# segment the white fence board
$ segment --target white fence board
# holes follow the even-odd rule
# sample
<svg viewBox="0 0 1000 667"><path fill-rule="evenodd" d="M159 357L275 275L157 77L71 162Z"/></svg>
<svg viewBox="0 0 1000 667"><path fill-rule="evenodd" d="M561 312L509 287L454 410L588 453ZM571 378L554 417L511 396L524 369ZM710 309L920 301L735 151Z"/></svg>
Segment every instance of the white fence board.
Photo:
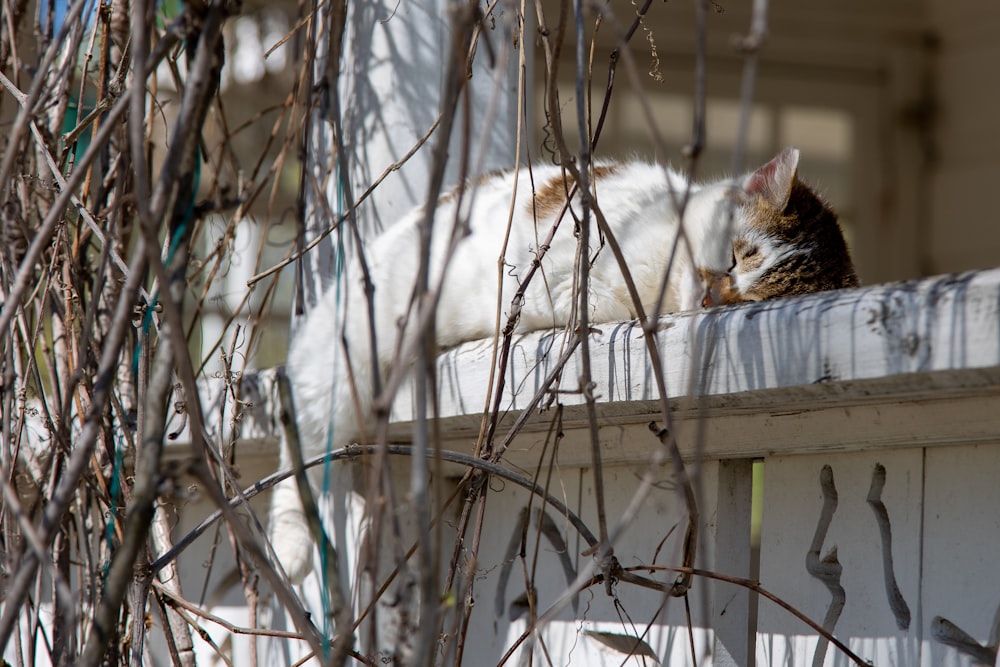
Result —
<svg viewBox="0 0 1000 667"><path fill-rule="evenodd" d="M813 446L823 452L836 433L845 449L865 445L873 439L895 448L913 442L981 442L1000 429L1000 416L993 411L972 410L961 420L962 428L939 427L953 408L937 405L938 415L929 420L922 406L894 407L916 401L935 402L997 393L1000 386L1000 269L975 273L959 274L672 316L662 319L656 336L664 362L666 383L678 421L710 417L705 456L758 456ZM602 325L591 340L593 374L603 422L642 424L657 412L657 396L641 328L633 322ZM478 341L447 352L439 359L440 415L449 437L465 437L478 428L491 368L491 341ZM560 354L560 334L537 332L519 337L513 345L507 383L512 393L503 406L510 411L506 425L526 406ZM406 438L414 409L409 387L405 385L394 405L395 434ZM563 393L564 422L569 427L583 422L580 394ZM888 423L877 412L863 415L858 433L830 426L855 421L852 412L875 404L890 411ZM798 429L775 447L766 438L773 420ZM567 366L564 378L580 376L575 357ZM815 425L806 423L812 414L823 415L827 418ZM735 449L730 442L742 432L744 445ZM544 416L531 422L538 430L546 427Z"/></svg>
<svg viewBox="0 0 1000 667"><path fill-rule="evenodd" d="M836 546L846 603L833 632L857 653L877 665L970 667L995 661L994 617L1000 604L1000 581L995 574L1000 548L1000 486L996 482L996 471L1000 469L1000 446L975 446L770 458L765 463L765 493L760 576L762 585L818 621L823 621L832 599L829 589L806 570L806 555L815 536L823 505L820 477L823 466L831 466L839 501L822 544L821 558ZM760 665L813 665L818 638L778 608L765 602L761 604L757 656ZM878 462L886 468L886 481L881 497L891 524L892 573L909 611L909 625L904 629L888 601L882 534L868 499L873 470ZM982 648L992 643L993 659L980 663L969 654L942 643L937 630L942 617L969 635ZM848 660L829 646L824 665L848 665Z"/></svg>
<svg viewBox="0 0 1000 667"><path fill-rule="evenodd" d="M640 635L668 665L692 664L683 600L673 598L666 601L661 593L619 582L612 590L620 606L618 610L602 584L591 587L579 595L577 605L564 608L541 634L550 656L564 656L558 663L580 665L620 665L626 656L608 648L581 631ZM469 643L477 653L467 664L497 664L505 649L525 629L524 617L510 620L527 588L521 560L510 555L511 544L520 534L520 511L530 503L527 493L509 484L490 493L477 570L476 603L469 630ZM686 519L668 467L663 469L631 528L617 540L614 553L624 568L655 563L677 565ZM544 612L575 577L592 561L581 553L588 545L578 539L566 520L550 509L546 511L565 542L565 549L542 536L535 579L539 613ZM595 530L597 525L592 472L586 469L570 468L555 472L550 491L569 505ZM629 466L606 467L603 478L608 489L607 512L609 531L613 532L639 483L643 470ZM707 612L711 587L707 581L696 579L690 596L697 654L702 665L711 639ZM710 550L715 534L717 466L709 463L702 468L704 542ZM538 532L537 499L532 504L527 556L529 570ZM668 583L675 577L667 573L642 573ZM541 649L536 646L535 660L545 664ZM709 552L702 563L713 562ZM507 579L501 595L500 582ZM515 659L507 664L522 664Z"/></svg>
<svg viewBox="0 0 1000 667"><path fill-rule="evenodd" d="M839 580L846 600L834 627L827 629L861 655L879 665L918 665L919 641L917 611L919 607L920 582L922 451L918 450L770 458L765 461L760 584L822 625L831 605L832 595L826 584L809 573L806 560L818 532L825 499L820 480L824 466L829 466L838 503L822 536L819 558L824 560L834 548L842 570ZM809 628L770 602L760 601L758 659L764 665L812 665L818 641ZM895 615L888 602L885 559L879 525L868 499L876 464L884 466L887 476L881 496L891 527L891 571L908 613ZM832 645L826 649L825 665L850 665Z"/></svg>
<svg viewBox="0 0 1000 667"><path fill-rule="evenodd" d="M954 624L981 644L988 643L1000 600L1000 576L997 571L1000 560L1000 484L997 477L1000 472L1000 446L995 444L941 450L927 449L923 541L923 632L928 644L921 664L927 667L969 667L976 663L955 649L944 646L935 639L932 628L935 617L940 616Z"/></svg>

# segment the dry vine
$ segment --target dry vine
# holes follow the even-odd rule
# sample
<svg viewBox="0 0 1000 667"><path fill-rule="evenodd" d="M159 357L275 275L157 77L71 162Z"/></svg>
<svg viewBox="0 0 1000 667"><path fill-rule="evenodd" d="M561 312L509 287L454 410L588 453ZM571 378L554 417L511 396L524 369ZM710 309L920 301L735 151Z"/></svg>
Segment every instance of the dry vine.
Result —
<svg viewBox="0 0 1000 667"><path fill-rule="evenodd" d="M232 664L206 626L250 638L249 662L260 665L257 638L302 642L326 664L373 663L379 617L393 616L409 634L387 657L404 664L469 663L470 620L489 605L476 606L486 517L507 495L501 481L525 489L530 499L512 547L525 579L525 628L496 660L501 664L519 648L546 660L545 625L598 583L623 612L622 633L636 643L623 653L638 655L655 617L641 631L629 620L626 585L662 594L658 615L673 596L687 599L697 577L714 577L767 594L758 583L697 569L701 521L696 479L677 449L655 333L657 314L644 312L615 238L592 191L590 170L609 111L619 62L641 84L630 43L651 2L626 19L608 6L561 0L553 16L548 5L452 3L443 92L427 131L363 189L353 187L345 146L350 144L340 92L349 4L327 0L288 10L284 33L260 50L261 61L283 47L293 57L269 82L278 92L249 112L223 90L237 20L266 16L266 7L240 7L235 0L184 2L172 16L144 2L75 2L60 16L53 4L3 0L0 31L0 119L4 126L0 176L0 370L0 568L0 651L17 664L151 664L151 640L166 648L172 665L193 665L198 641ZM498 297L489 404L485 406L474 455L446 451L436 425L434 318L442 287L423 266L407 324L420 334L398 349L391 374L375 379L375 443L334 451L305 466L367 462L368 558L392 562L387 572L372 567L369 595L339 589L336 548L319 520L310 525L325 556L322 576L333 610L311 608L274 564L264 530L248 501L292 473L282 471L245 488L238 478L238 431L221 423L242 418L241 361L257 352L267 327L281 327L268 311L279 300L280 269L305 261L337 237L349 238L364 268L366 232L358 217L386 179L418 154L429 153L430 176L424 197L425 259L436 202L444 189L449 156L456 158L460 199L473 197L487 149L473 141L469 78L474 58L518 63L518 163L552 159L565 169L567 196L579 191L584 205L577 220L567 205L548 235L576 223L580 240L576 313L536 394L514 422L503 421L511 352L523 290L541 275L546 243L504 318ZM591 390L588 252L599 245L617 259L640 317L659 394L662 425L650 437L651 460L634 496L616 519L607 508L598 406ZM668 460L687 519L672 566L623 567L618 545ZM212 554L228 545L251 622L234 624L182 589L180 557L216 527ZM595 531L560 489L556 460L562 436L560 393L565 390L583 393L592 461ZM542 540L570 542L540 517L551 511L583 542L578 570L557 599L539 600L536 582L546 576ZM525 61L534 41L524 22L537 22L549 154L522 146L527 90ZM516 470L504 457L542 408L551 408L551 430L533 471ZM268 235L294 207L301 228L308 217L324 219L323 228L279 259L265 257ZM218 511L184 536L171 531L170 508L188 501L182 488L193 479ZM411 446L389 443L390 407L408 377L416 388L417 417ZM589 116L597 25L617 33L596 123ZM704 4L699 3L696 115L688 157L692 174L704 142ZM744 110L750 109L756 54L766 31L766 2L757 1L746 51ZM573 48L577 128L563 128L559 67ZM393 486L392 460L412 459L405 500L414 535L400 528L402 492ZM215 312L235 261L252 264L228 313ZM168 423L181 412L188 451L167 461ZM269 630L261 616L272 595L296 630ZM253 256L235 257L235 243L251 220L262 229ZM202 403L208 383L225 384L223 408L210 414ZM328 122L334 155L324 165L310 152ZM197 340L210 313L224 322L211 339ZM465 221L456 218L448 232L452 251L462 239ZM583 360L578 387L563 372L572 358ZM640 576L636 569L678 574L674 582ZM287 440L301 458L294 429L286 417ZM658 137L649 105L642 101L651 136ZM444 474L445 463L463 471L458 483ZM497 99L486 105L487 119L499 114ZM339 185L343 201L330 201L331 184ZM299 169L297 193L284 182ZM681 213L689 193L673 193ZM324 611L337 630L325 634ZM742 168L742 140L733 167ZM302 466L294 473L305 492Z"/></svg>

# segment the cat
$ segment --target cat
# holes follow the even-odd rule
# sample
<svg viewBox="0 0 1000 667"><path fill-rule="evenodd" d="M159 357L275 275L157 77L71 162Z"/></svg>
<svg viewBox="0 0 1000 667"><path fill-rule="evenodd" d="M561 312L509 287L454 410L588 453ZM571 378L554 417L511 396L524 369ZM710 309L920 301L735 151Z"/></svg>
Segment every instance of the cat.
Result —
<svg viewBox="0 0 1000 667"><path fill-rule="evenodd" d="M693 186L683 219L693 258L680 245L663 303L664 313L858 285L857 278L834 212L796 176L799 152L790 147L738 183L731 179ZM341 285L324 296L308 316L291 345L287 367L295 401L301 442L306 457L351 443L371 417L373 392L367 303L357 265ZM593 167L593 192L624 255L646 313L654 310L678 226L671 190L680 198L688 185L685 176L661 166L639 162L608 162ZM469 231L452 256L436 313L437 345L442 348L493 335L496 325L497 261L507 230L516 173L511 171L488 178L463 195L473 199L468 216ZM410 307L418 265L419 225L425 210L417 208L368 245L365 253L373 283L378 368L384 373L395 351L401 324ZM565 202L568 176L557 166L543 166L519 171L503 275L503 304L507 307ZM577 248L573 217L566 215L525 294L516 330L527 331L566 325L577 301L574 279ZM294 481L278 485L271 501L270 534L279 560L292 581L300 582L312 567L312 543ZM615 258L606 246L594 256L599 240L591 235L590 323L631 320L636 314ZM429 270L431 287L439 280L460 198L454 193L441 197L436 210ZM289 454L282 448L281 467L290 467ZM580 218L578 195L572 200L576 218ZM403 335L412 337L413 315Z"/></svg>

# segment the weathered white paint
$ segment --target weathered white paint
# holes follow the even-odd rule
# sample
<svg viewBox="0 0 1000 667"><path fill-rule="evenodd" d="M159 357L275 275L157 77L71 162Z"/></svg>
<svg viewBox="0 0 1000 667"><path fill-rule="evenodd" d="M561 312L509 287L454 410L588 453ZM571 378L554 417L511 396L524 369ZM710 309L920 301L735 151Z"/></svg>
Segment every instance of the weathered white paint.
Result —
<svg viewBox="0 0 1000 667"><path fill-rule="evenodd" d="M988 643L995 613L1000 602L1000 588L995 575L996 554L1000 549L1000 522L996 511L1000 498L995 478L1000 456L996 443L989 445L793 457L767 458L760 582L817 620L823 618L831 597L824 585L806 573L805 557L823 506L818 477L823 464L832 466L840 501L823 547L822 556L835 546L843 570L841 579L847 601L834 633L857 652L878 665L912 665L966 667L977 663L937 640L932 629L935 616L943 616L982 644ZM760 664L812 664L817 641L800 627L796 629L782 610L765 602L761 607L757 657ZM908 628L901 629L890 609L885 586L882 545L874 515L865 500L876 461L886 467L886 484L882 495L891 523L893 573L912 616ZM847 664L831 648L824 665Z"/></svg>
<svg viewBox="0 0 1000 667"><path fill-rule="evenodd" d="M706 416L704 454L709 457L735 458L783 453L878 447L901 447L914 444L989 442L997 433L997 417L986 407L1000 392L1000 270L989 270L663 317L657 333L673 410L680 429L691 429L697 417ZM613 434L633 424L644 430L646 418L659 414L641 329L635 321L600 325L591 338L596 393L604 426ZM466 443L479 429L493 341L476 341L442 353L438 363L440 421L449 440ZM537 331L517 338L513 347L504 424L510 424L552 367L562 334ZM243 376L240 389L247 403L238 424L241 448L252 453L270 451L276 441L273 369ZM405 383L393 408L393 434L405 440L413 403ZM230 400L219 381L207 382L202 398L208 414ZM580 423L579 394L561 393L565 424ZM636 461L646 446L621 442L608 454L618 461ZM544 414L527 425L528 433L546 428ZM715 348L707 364L701 362L711 341ZM575 377L574 359L567 365L566 377ZM849 431L837 431L834 425L850 421ZM693 444L682 440L681 447L693 455ZM231 434L232 425L227 419L220 431ZM702 367L706 372L692 385ZM178 428L184 417L174 416Z"/></svg>
<svg viewBox="0 0 1000 667"><path fill-rule="evenodd" d="M924 507L922 569L923 638L927 647L922 656L922 666L964 667L973 664L967 659L959 659L956 652L930 639L929 628L934 616L943 616L983 644L989 640L1000 601L1000 579L997 575L997 563L1000 552L1000 487L996 480L1000 467L1000 434L991 443L951 449L926 449L924 461Z"/></svg>
<svg viewBox="0 0 1000 667"><path fill-rule="evenodd" d="M601 584L589 588L579 596L577 606L565 608L541 635L554 661L582 665L620 664L625 655L609 651L580 632L597 630L641 636L647 625L657 619L651 633L643 637L666 664L686 664L691 658L682 599L664 599L663 594L619 582L612 590L622 609L617 612ZM476 665L497 664L504 651L526 626L522 617L510 618L518 609L513 602L527 590L521 559L510 557L510 544L520 536L519 512L530 503L528 494L510 484L491 486L476 584L477 602L469 632L469 644L476 648L465 664ZM654 562L661 564L677 563L686 520L667 467L657 477L657 485L643 505L635 523L623 534L615 553L624 567L653 563L659 544L671 532ZM531 572L535 547L540 549L535 584L538 588L538 614L550 606L590 558L580 555L586 547L563 518L550 509L548 513L565 541L567 570L559 549L544 537L537 541L537 521L532 517L528 538L526 567ZM597 525L592 474L588 469L570 468L557 471L550 488L591 526ZM608 496L607 512L610 532L622 514L644 469L638 466L614 466L604 470L606 487L617 490ZM707 606L706 587L697 585L691 595L697 655L704 657L706 647ZM715 499L706 491L703 508L708 545L714 542ZM704 489L715 489L718 466L709 463L701 470ZM510 562L506 587L499 588L504 564ZM673 577L662 572L652 575L662 581L673 581ZM635 623L634 628L622 623L622 612ZM541 650L536 646L535 661L542 658ZM665 611L657 611L665 601ZM538 508L537 498L530 507ZM711 562L710 552L704 562Z"/></svg>
<svg viewBox="0 0 1000 667"><path fill-rule="evenodd" d="M752 459L730 459L718 461L719 471L717 490L717 514L714 533L714 571L752 580L751 561L751 550L747 548L751 541ZM718 667L738 667L749 664L753 646L752 629L748 623L751 613L750 590L726 583L712 582L713 600L710 626L714 633L714 664Z"/></svg>
<svg viewBox="0 0 1000 667"><path fill-rule="evenodd" d="M882 446L901 446L920 436L916 428L930 428L935 438L961 442L989 439L997 424L990 413L965 415L971 422L949 435L920 417L924 410L939 410L937 417L959 409L970 397L985 395L1000 384L1000 270L946 276L670 316L661 320L656 334L665 369L665 380L681 429L689 429L699 416L709 417L703 452L708 456L761 456L776 450L770 431L776 430L779 441L798 440L803 451L834 446L853 447L850 433L829 430L838 421L860 415L861 439ZM595 392L604 408L604 423L643 423L645 417L657 414L655 388L641 328L636 322L601 325L591 339ZM441 394L438 414L459 438L477 428L490 370L491 341L467 344L444 354L439 363ZM539 331L516 339L507 378L511 396L503 405L511 411L504 423L511 424L515 412L527 405L558 357L563 334ZM568 407L563 421L582 420L579 393L562 393L559 400ZM413 412L405 387L395 404L394 419L402 428ZM575 357L566 367L565 378L578 377ZM809 422L815 416L826 424L810 432ZM576 389L572 380L564 380L563 390ZM536 428L546 428L544 419L535 420ZM684 437L682 447L693 447Z"/></svg>
<svg viewBox="0 0 1000 667"><path fill-rule="evenodd" d="M919 665L922 492L923 468L922 449L905 450L842 453L791 457L778 456L765 459L765 489L761 545L761 584L821 623L832 598L825 585L806 571L806 555L816 532L824 499L819 485L822 466L830 465L839 501L820 551L821 559L834 549L843 568L840 580L847 600L833 633L877 665ZM758 659L764 664L781 664L790 656L792 665L812 665L817 640L807 627L767 600L760 605ZM884 582L882 542L874 514L866 500L876 462L886 467L886 481L882 496L892 527L892 559L896 582L910 610L911 619L907 631L899 629L887 601ZM826 664L845 664L832 646L826 650Z"/></svg>
<svg viewBox="0 0 1000 667"><path fill-rule="evenodd" d="M986 644L1000 596L993 567L1000 548L1000 486L994 481L1000 464L1000 271L986 271L663 318L657 336L667 364L678 437L687 459L697 460L696 424L702 415L701 507L706 545L698 565L736 576L747 576L750 458L762 458L766 469L760 582L821 623L831 595L804 567L823 504L819 474L829 464L840 499L819 556L836 545L847 603L834 631L856 651L877 664L970 666L970 661L932 637L932 620L939 614ZM656 442L645 425L657 415L641 333L633 323L602 326L592 343L610 520L612 525L628 502ZM507 483L492 487L470 636L486 665L522 630L524 621L510 620L511 603L525 588L520 561L514 564L498 611L498 575L527 495ZM490 342L478 342L449 351L439 359L443 447L469 450L480 422ZM694 592L696 640L702 647L716 631L716 664L744 664L748 597L729 585L708 586L696 580ZM550 489L595 526L590 454L576 395L564 392L563 439ZM609 650L579 632L587 628L626 633L603 590L592 589L587 605L565 610L545 631L547 646L571 664L601 664ZM761 598L759 631L753 651L763 665L811 665L818 638L802 623ZM639 518L616 545L616 555L625 566L649 563L660 539L684 519L674 491L660 483L641 507ZM266 456L274 448L273 374L245 376L242 397L252 402L241 419L237 458ZM509 374L514 391L503 424L509 426L552 361L535 353L559 339L549 332L519 337ZM894 576L912 617L904 631L888 606L879 527L867 497L876 463L887 469L882 499L890 522ZM645 639L671 664L689 664L682 608L675 601ZM534 418L505 458L509 466L536 469L551 411ZM544 607L566 583L562 556L543 539L539 564L539 605ZM652 620L661 596L619 584L615 590L640 630ZM565 554L576 572L587 560L564 521L552 516L567 544ZM397 403L395 438L405 441L408 401L405 389ZM704 367L702 408L687 388L696 369ZM691 350L710 336L718 343L707 365ZM666 542L657 563L678 563L676 534ZM849 664L831 646L825 665Z"/></svg>

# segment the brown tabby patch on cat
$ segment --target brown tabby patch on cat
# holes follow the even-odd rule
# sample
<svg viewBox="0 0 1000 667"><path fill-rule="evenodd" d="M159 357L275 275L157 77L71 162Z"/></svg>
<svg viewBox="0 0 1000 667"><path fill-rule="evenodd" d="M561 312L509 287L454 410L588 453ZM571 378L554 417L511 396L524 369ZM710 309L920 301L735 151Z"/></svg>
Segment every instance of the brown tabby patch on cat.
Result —
<svg viewBox="0 0 1000 667"><path fill-rule="evenodd" d="M858 286L859 282L836 215L823 198L797 177L798 150L787 149L748 178L745 185L746 196L742 200L745 227L737 231L733 241L735 290L719 291L720 300L712 303L716 305L741 301L753 301Z"/></svg>
<svg viewBox="0 0 1000 667"><path fill-rule="evenodd" d="M571 181L568 175L558 175L542 185L535 194L533 201L527 203L529 215L533 213L539 219L548 218L559 214L565 204ZM612 163L608 164L597 165L592 168L592 182L596 182L611 176L619 171L620 165Z"/></svg>
<svg viewBox="0 0 1000 667"><path fill-rule="evenodd" d="M755 246L745 239L741 238L736 238L733 243L734 249L734 256L740 256L745 258L742 266L746 270L750 271L758 269L763 265L764 257Z"/></svg>
<svg viewBox="0 0 1000 667"><path fill-rule="evenodd" d="M745 299L760 300L777 296L787 296L841 288L857 287L859 282L835 214L818 194L796 178L785 209L780 212L757 203L750 218L753 224L784 244L809 250L792 254L771 266L743 295ZM755 258L744 255L744 263L753 267Z"/></svg>

